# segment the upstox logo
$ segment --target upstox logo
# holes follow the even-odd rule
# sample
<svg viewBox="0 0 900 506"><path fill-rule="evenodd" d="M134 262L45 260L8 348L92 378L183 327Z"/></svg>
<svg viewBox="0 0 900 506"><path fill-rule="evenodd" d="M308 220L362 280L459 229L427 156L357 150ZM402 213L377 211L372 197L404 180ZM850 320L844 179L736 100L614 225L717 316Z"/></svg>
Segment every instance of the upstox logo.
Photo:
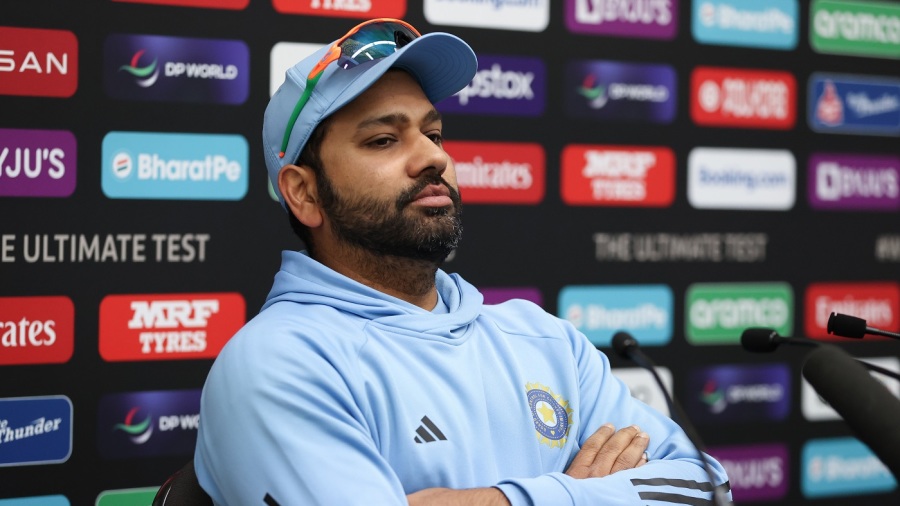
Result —
<svg viewBox="0 0 900 506"><path fill-rule="evenodd" d="M38 96L47 97L71 97L76 92L78 81L78 40L71 31L7 27L0 26L0 95Z"/></svg>
<svg viewBox="0 0 900 506"><path fill-rule="evenodd" d="M691 117L696 124L707 126L723 126L748 128L789 129L793 128L796 120L796 82L792 74L786 72L710 67L698 67L693 71L691 79Z"/></svg>
<svg viewBox="0 0 900 506"><path fill-rule="evenodd" d="M109 198L138 199L212 200L241 200L247 192L248 145L243 136L223 134L188 134L128 132L110 132L104 137L102 151L103 166L101 176L103 193Z"/></svg>
<svg viewBox="0 0 900 506"><path fill-rule="evenodd" d="M815 439L807 441L803 447L801 458L801 491L805 498L818 498L883 493L896 489L897 483L890 471L869 448L857 439L847 438Z"/></svg>
<svg viewBox="0 0 900 506"><path fill-rule="evenodd" d="M694 39L703 44L755 47L770 49L790 50L797 46L799 26L798 0L695 0L692 4L692 21L691 26Z"/></svg>
<svg viewBox="0 0 900 506"><path fill-rule="evenodd" d="M272 5L277 12L288 14L294 14L348 18L402 18L406 15L407 0L272 0Z"/></svg>
<svg viewBox="0 0 900 506"><path fill-rule="evenodd" d="M461 195L467 204L518 204L531 205L540 203L544 197L546 164L543 145L530 143L505 143L462 141L446 141L443 146L453 159Z"/></svg>
<svg viewBox="0 0 900 506"><path fill-rule="evenodd" d="M700 209L731 209L785 211L793 208L796 198L796 163L792 152L784 150L741 149L698 147L691 151L688 158L688 199L692 207Z"/></svg>
<svg viewBox="0 0 900 506"><path fill-rule="evenodd" d="M900 157L887 155L835 154L815 153L810 156L808 167L809 180L808 191L810 206L816 209L843 210L900 211Z"/></svg>
<svg viewBox="0 0 900 506"><path fill-rule="evenodd" d="M565 286L560 293L558 304L559 316L567 320L588 337L595 346L609 347L615 331L624 330L630 332L645 346L657 346L667 344L672 338L673 298L671 290L667 285L625 285L621 286Z"/></svg>
<svg viewBox="0 0 900 506"><path fill-rule="evenodd" d="M827 322L832 312L854 316L866 320L868 326L900 333L900 284L893 282L842 282L840 283L813 283L807 288L805 298L806 311L804 320L805 324L804 330L807 337L825 340L846 340L827 332Z"/></svg>
<svg viewBox="0 0 900 506"><path fill-rule="evenodd" d="M67 296L30 296L28 297L0 297L0 365L48 364L68 362L72 356L74 348L74 305Z"/></svg>
<svg viewBox="0 0 900 506"><path fill-rule="evenodd" d="M0 129L0 197L8 196L27 197L68 197L74 192L76 184L76 138L70 131L49 130Z"/></svg>
<svg viewBox="0 0 900 506"><path fill-rule="evenodd" d="M900 6L893 2L870 1L822 0L813 0L810 9L810 43L814 50L821 53L843 54L861 56L891 58L900 58Z"/></svg>
<svg viewBox="0 0 900 506"><path fill-rule="evenodd" d="M111 295L104 298L100 304L99 352L106 361L134 361L215 358L226 342L245 322L245 303L243 297L236 293L145 295Z"/></svg>
<svg viewBox="0 0 900 506"><path fill-rule="evenodd" d="M729 344L738 344L743 330L748 327L760 327L773 328L782 335L790 335L793 329L793 291L787 283L700 283L689 286L686 294L686 338L689 343L696 345Z"/></svg>
<svg viewBox="0 0 900 506"><path fill-rule="evenodd" d="M550 0L424 0L423 8L426 20L433 25L440 25L463 26L494 29L536 32L545 30L549 24L550 14Z"/></svg>
<svg viewBox="0 0 900 506"><path fill-rule="evenodd" d="M814 131L826 133L835 133L900 136L900 80L883 77L816 73L809 78L809 87L808 124Z"/></svg>
<svg viewBox="0 0 900 506"><path fill-rule="evenodd" d="M567 145L562 152L561 177L561 191L563 199L568 205L667 207L673 202L675 191L675 156L670 148L653 146Z"/></svg>
<svg viewBox="0 0 900 506"><path fill-rule="evenodd" d="M671 39L676 36L678 24L679 0L565 0L565 19L567 27L571 32L594 35L649 38L660 39Z"/></svg>
<svg viewBox="0 0 900 506"><path fill-rule="evenodd" d="M5 398L0 399L0 467L11 466L64 463L68 460L72 450L72 433L73 407L71 401L67 396L57 396Z"/></svg>
<svg viewBox="0 0 900 506"><path fill-rule="evenodd" d="M97 438L100 455L106 459L113 459L170 455L190 455L195 445L199 421L201 389L189 390L136 392L105 395L99 402L97 422Z"/></svg>
<svg viewBox="0 0 900 506"><path fill-rule="evenodd" d="M539 116L544 112L546 99L546 71L543 62L537 58L478 55L479 69L469 84L454 95L437 103L436 107L442 112L516 116Z"/></svg>

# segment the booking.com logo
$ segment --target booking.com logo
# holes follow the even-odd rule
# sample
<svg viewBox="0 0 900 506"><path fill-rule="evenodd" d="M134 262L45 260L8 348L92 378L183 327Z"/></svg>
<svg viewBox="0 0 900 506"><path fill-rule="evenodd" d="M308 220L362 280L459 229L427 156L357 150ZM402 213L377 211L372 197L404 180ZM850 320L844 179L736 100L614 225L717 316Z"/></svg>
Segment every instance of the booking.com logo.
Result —
<svg viewBox="0 0 900 506"><path fill-rule="evenodd" d="M140 67L139 62L146 50L142 49L134 54L129 65L122 65L119 70L123 70L134 76L138 85L145 88L149 87L156 83L159 73L158 61L155 59L148 65Z"/></svg>
<svg viewBox="0 0 900 506"><path fill-rule="evenodd" d="M135 417L140 409L139 407L132 407L125 418L124 423L118 423L114 426L114 430L120 430L128 434L132 442L139 445L146 443L153 434L152 416L148 415L143 421L135 424Z"/></svg>

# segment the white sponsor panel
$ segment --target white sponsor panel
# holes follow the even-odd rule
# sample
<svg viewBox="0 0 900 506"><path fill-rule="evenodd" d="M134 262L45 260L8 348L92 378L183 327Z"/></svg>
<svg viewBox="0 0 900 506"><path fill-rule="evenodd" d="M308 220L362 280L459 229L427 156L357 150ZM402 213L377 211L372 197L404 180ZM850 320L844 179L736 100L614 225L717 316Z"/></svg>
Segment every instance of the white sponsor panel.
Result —
<svg viewBox="0 0 900 506"><path fill-rule="evenodd" d="M668 406L662 391L650 372L642 368L612 368L613 375L623 381L629 389L633 397L645 403L665 415L670 416ZM672 395L673 381L671 370L665 367L656 367L655 369L670 396Z"/></svg>
<svg viewBox="0 0 900 506"><path fill-rule="evenodd" d="M274 94L280 86L285 80L285 72L291 67L324 46L328 44L327 42L319 43L300 43L280 42L274 45L270 53L270 87L269 85L270 97Z"/></svg>
<svg viewBox="0 0 900 506"><path fill-rule="evenodd" d="M424 14L428 22L435 25L463 26L494 29L539 32L545 30L549 24L550 10L550 0L424 0Z"/></svg>
<svg viewBox="0 0 900 506"><path fill-rule="evenodd" d="M843 418L821 397L804 377L801 388L801 409L805 419L811 421L818 421L839 420ZM861 361L878 366L896 373L900 373L900 360L896 357L874 357L870 358L860 358ZM891 378L876 372L871 372L872 376L886 386L893 395L900 398L900 383Z"/></svg>
<svg viewBox="0 0 900 506"><path fill-rule="evenodd" d="M775 210L780 211L793 209L796 197L796 162L792 152L785 150L702 148L691 150L688 160L688 199L693 208L704 209Z"/></svg>

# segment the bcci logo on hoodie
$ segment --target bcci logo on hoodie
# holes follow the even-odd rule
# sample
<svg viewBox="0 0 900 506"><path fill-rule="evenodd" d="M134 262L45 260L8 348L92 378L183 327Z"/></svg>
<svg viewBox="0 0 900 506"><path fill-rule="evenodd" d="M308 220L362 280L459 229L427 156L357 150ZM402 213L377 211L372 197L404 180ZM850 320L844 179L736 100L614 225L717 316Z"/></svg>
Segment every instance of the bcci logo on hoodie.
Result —
<svg viewBox="0 0 900 506"><path fill-rule="evenodd" d="M539 442L554 448L561 448L565 445L571 422L571 416L573 411L569 406L569 402L553 392L550 388L538 383L527 383L526 388L526 396Z"/></svg>

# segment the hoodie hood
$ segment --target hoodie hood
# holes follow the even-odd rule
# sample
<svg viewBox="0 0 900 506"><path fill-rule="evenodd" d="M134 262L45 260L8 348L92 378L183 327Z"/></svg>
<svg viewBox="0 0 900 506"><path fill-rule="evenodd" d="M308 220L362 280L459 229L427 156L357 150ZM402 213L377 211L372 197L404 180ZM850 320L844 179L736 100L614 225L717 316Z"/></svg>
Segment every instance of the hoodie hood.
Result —
<svg viewBox="0 0 900 506"><path fill-rule="evenodd" d="M263 306L263 310L279 302L324 305L372 322L377 325L406 333L412 332L443 339L460 339L468 326L479 316L484 298L476 288L457 275L438 270L436 274L436 287L448 309L448 313L434 313L364 285L336 272L313 259L304 251L283 251L281 268Z"/></svg>

